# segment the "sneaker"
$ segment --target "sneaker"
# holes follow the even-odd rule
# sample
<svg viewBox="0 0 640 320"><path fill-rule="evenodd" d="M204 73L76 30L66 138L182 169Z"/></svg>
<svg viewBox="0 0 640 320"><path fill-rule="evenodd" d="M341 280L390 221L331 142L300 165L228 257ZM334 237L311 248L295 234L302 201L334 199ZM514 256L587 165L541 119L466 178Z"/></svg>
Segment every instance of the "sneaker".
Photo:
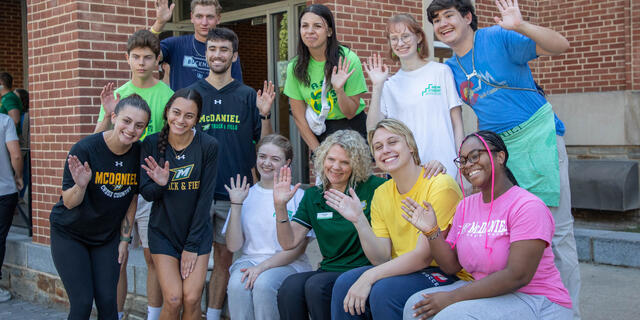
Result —
<svg viewBox="0 0 640 320"><path fill-rule="evenodd" d="M4 302L10 300L12 296L10 292L8 290L1 288L0 289L0 302Z"/></svg>

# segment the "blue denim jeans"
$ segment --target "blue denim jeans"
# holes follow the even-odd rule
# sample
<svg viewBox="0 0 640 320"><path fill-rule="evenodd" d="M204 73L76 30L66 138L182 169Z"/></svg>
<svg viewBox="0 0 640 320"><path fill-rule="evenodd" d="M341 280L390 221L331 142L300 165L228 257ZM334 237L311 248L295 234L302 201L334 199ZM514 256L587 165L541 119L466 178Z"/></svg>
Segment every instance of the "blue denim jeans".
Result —
<svg viewBox="0 0 640 320"><path fill-rule="evenodd" d="M372 317L375 319L402 319L403 309L408 298L414 293L427 288L448 285L453 283L459 279L454 276L448 276L437 267L430 267L410 274L395 276L379 280L372 286L366 308L368 312L363 315L359 315L353 316L344 311L343 302L347 293L351 287L362 274L373 266L365 266L348 271L344 273L337 279L333 289L331 305L331 314L333 320L342 319L368 319Z"/></svg>

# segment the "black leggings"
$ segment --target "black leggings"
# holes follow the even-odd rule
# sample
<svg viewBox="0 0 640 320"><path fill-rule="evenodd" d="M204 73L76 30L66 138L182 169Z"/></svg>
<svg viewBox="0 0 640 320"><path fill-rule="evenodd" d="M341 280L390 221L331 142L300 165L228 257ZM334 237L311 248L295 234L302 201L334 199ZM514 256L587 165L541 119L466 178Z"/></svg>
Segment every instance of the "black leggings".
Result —
<svg viewBox="0 0 640 320"><path fill-rule="evenodd" d="M327 272L320 270L315 271L293 274L285 279L280 288L277 295L278 307L281 320L291 320L308 319L309 314L313 320L331 320L331 303L332 291L335 281L343 272Z"/></svg>
<svg viewBox="0 0 640 320"><path fill-rule="evenodd" d="M367 141L366 120L366 113L362 111L350 120L345 118L337 120L326 120L325 123L326 127L326 131L320 135L316 137L321 144L324 139L336 131L340 130L349 129L356 131Z"/></svg>
<svg viewBox="0 0 640 320"><path fill-rule="evenodd" d="M6 245L6 240L9 230L11 226L14 214L18 200L18 192L11 194L0 196L0 270L4 260ZM2 280L2 275L0 271L0 278Z"/></svg>
<svg viewBox="0 0 640 320"><path fill-rule="evenodd" d="M69 298L70 308L68 320L85 320L90 318L94 297L98 313L98 319L113 320L118 320L117 307L117 295L116 291L119 273L119 265L117 261L119 240L117 236L100 246L91 246L74 239L65 232L52 225L51 232L51 252L55 266L62 281Z"/></svg>

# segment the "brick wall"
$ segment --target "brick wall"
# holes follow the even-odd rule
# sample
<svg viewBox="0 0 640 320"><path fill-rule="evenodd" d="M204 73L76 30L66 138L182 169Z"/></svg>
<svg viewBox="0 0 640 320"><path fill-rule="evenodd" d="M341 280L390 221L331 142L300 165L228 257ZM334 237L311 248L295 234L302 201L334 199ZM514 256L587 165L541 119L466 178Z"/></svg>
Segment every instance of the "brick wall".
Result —
<svg viewBox="0 0 640 320"><path fill-rule="evenodd" d="M263 82L268 76L267 36L266 23L257 25L251 25L251 19L250 19L226 25L225 26L233 30L238 35L239 41L239 51L241 63L243 71L243 82L247 85L255 89L256 91L263 88Z"/></svg>
<svg viewBox="0 0 640 320"><path fill-rule="evenodd" d="M23 71L22 21L21 0L4 0L0 2L0 72L7 72L11 74L13 78L13 88L24 88Z"/></svg>
<svg viewBox="0 0 640 320"><path fill-rule="evenodd" d="M97 118L99 102L98 95L103 85L108 81L114 81L121 86L130 76L124 56L126 39L131 33L150 24L146 17L155 15L152 0L94 0L90 1L68 0L29 0L28 5L29 71L29 89L31 93L32 119L31 137L33 186L33 242L49 244L49 213L52 207L59 199L64 160L70 147L77 141L92 132Z"/></svg>

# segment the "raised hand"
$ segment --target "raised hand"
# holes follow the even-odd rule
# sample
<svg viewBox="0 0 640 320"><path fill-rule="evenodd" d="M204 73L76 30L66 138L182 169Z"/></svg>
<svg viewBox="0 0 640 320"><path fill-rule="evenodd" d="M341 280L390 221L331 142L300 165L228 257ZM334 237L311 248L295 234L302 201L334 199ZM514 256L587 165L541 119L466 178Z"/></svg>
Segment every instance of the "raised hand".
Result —
<svg viewBox="0 0 640 320"><path fill-rule="evenodd" d="M342 215L344 218L353 223L357 223L358 219L363 213L361 202L353 189L354 188L349 188L349 196L337 190L333 189L328 190L324 193L324 197L326 200L327 205L328 205Z"/></svg>
<svg viewBox="0 0 640 320"><path fill-rule="evenodd" d="M164 24L170 21L172 16L173 10L175 6L175 3L173 3L169 6L168 4L168 0L157 0L156 3L156 20L157 20ZM161 30L156 30L159 31Z"/></svg>
<svg viewBox="0 0 640 320"><path fill-rule="evenodd" d="M300 186L300 183L296 184L292 190L291 187L291 169L287 166L283 166L280 169L279 175L277 169L274 173L274 185L273 189L274 205L279 206L286 206L286 204L293 196L296 192Z"/></svg>
<svg viewBox="0 0 640 320"><path fill-rule="evenodd" d="M255 282L258 276L264 271L265 271L261 265L258 265L246 268L243 268L239 271L243 272L243 274L240 281L245 284L245 289L247 289L252 290Z"/></svg>
<svg viewBox="0 0 640 320"><path fill-rule="evenodd" d="M331 84L334 89L342 89L348 79L355 70L348 71L350 67L350 61L345 57L340 57L338 66L334 66L332 73L331 80Z"/></svg>
<svg viewBox="0 0 640 320"><path fill-rule="evenodd" d="M367 58L367 62L364 63L364 68L369 78L374 86L382 84L386 81L389 75L389 70L387 65L383 64L383 59L379 54L375 53L373 55Z"/></svg>
<svg viewBox="0 0 640 320"><path fill-rule="evenodd" d="M115 107L120 100L120 95L119 93L114 96L114 92L115 84L112 82L108 82L103 88L100 94L101 103L105 112L105 117L110 117L113 112L115 112Z"/></svg>
<svg viewBox="0 0 640 320"><path fill-rule="evenodd" d="M242 180L238 173L235 182L232 176L230 179L230 183L231 187L230 187L225 184L224 186L227 191L229 195L230 201L233 203L243 203L247 196L250 188L249 183L248 184L246 175Z"/></svg>
<svg viewBox="0 0 640 320"><path fill-rule="evenodd" d="M185 279L194 271L197 258L197 253L193 252L185 251L183 251L181 256L181 260L180 261L181 265L180 269L182 278L183 280Z"/></svg>
<svg viewBox="0 0 640 320"><path fill-rule="evenodd" d="M159 166L158 164L152 156L149 156L144 159L146 164L140 165L145 171L150 178L160 186L164 186L168 183L169 173L169 162L165 161L164 167Z"/></svg>
<svg viewBox="0 0 640 320"><path fill-rule="evenodd" d="M82 188L86 188L86 187L91 179L92 172L87 161L85 161L83 165L75 155L69 155L68 160L68 166L73 179L76 185Z"/></svg>
<svg viewBox="0 0 640 320"><path fill-rule="evenodd" d="M423 233L431 231L437 224L437 219L434 211L432 207L428 202L424 201L423 202L424 207L419 205L416 201L408 197L402 201L403 205L401 208L406 214L402 214L402 217Z"/></svg>
<svg viewBox="0 0 640 320"><path fill-rule="evenodd" d="M509 30L516 30L523 23L523 19L519 8L517 0L495 0L496 5L501 14L501 18L494 16L494 21L498 24L503 28Z"/></svg>
<svg viewBox="0 0 640 320"><path fill-rule="evenodd" d="M262 91L258 90L257 94L256 105L259 110L259 112L262 116L266 116L270 113L271 109L275 96L274 84L270 80L268 83L265 79Z"/></svg>

